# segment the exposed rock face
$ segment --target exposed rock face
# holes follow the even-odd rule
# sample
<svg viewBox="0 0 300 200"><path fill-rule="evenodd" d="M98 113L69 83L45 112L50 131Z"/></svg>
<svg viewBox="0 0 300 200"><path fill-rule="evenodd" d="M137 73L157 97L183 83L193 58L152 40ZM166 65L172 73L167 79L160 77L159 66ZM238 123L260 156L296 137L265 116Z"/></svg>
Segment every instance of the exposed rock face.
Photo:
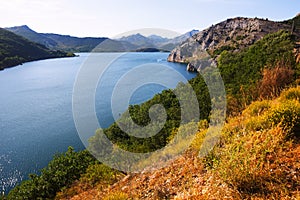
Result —
<svg viewBox="0 0 300 200"><path fill-rule="evenodd" d="M188 63L186 70L189 71L193 72L196 71L196 67L191 63Z"/></svg>
<svg viewBox="0 0 300 200"><path fill-rule="evenodd" d="M193 62L201 58L207 58L209 55L214 57L220 53L224 50L231 50L238 51L247 47L251 45L262 38L266 35L270 33L276 32L280 30L291 30L291 26L285 23L271 21L262 19L254 18L240 18L228 19L218 24L214 25L209 28L202 31L194 35L185 42L175 48L168 57L168 61L172 62L189 63ZM195 66L195 62L194 64L188 66L188 70L192 71L199 70L199 66Z"/></svg>
<svg viewBox="0 0 300 200"><path fill-rule="evenodd" d="M295 47L294 51L296 58L296 62L299 63L300 63L300 42L297 42Z"/></svg>

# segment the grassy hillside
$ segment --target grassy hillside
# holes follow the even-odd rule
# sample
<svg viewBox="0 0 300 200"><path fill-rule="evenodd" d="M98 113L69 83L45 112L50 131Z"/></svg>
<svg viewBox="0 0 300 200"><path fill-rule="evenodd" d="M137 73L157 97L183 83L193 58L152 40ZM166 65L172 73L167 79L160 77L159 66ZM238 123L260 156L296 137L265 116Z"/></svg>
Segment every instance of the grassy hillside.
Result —
<svg viewBox="0 0 300 200"><path fill-rule="evenodd" d="M212 152L204 158L198 158L198 152L207 131L202 120L199 124L199 131L189 150L165 168L145 173L125 175L119 174L118 178L108 184L102 180L90 182L105 169L100 165L94 165L83 177L89 177L89 179L83 178L71 188L58 194L57 199L70 199L74 200L91 199L225 199L270 199L300 199L300 164L299 160L300 152L300 86L283 91L279 98L272 100L255 101L243 111L240 116L229 118L222 131L221 140Z"/></svg>
<svg viewBox="0 0 300 200"><path fill-rule="evenodd" d="M58 51L52 51L48 49L44 46L30 41L9 31L0 28L0 69L3 69L9 67L15 66L21 64L25 62L43 59L61 57L72 56L72 54L68 54L64 52Z"/></svg>

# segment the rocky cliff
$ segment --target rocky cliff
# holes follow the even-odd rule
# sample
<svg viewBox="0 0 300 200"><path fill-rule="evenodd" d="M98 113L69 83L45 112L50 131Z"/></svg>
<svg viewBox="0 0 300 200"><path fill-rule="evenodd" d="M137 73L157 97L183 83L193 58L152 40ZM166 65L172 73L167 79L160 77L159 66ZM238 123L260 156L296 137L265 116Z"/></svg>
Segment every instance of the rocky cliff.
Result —
<svg viewBox="0 0 300 200"><path fill-rule="evenodd" d="M192 71L199 70L199 66L193 66L196 64L191 64L200 58L204 58L210 57L213 61L223 50L238 51L251 45L262 38L266 35L270 33L276 32L280 30L286 30L291 31L293 27L289 24L284 22L278 22L270 21L267 19L250 18L246 18L238 17L239 18L227 19L227 20L212 26L196 34L190 38L185 42L175 48L170 54L168 58L168 61L172 62L189 63L188 70Z"/></svg>

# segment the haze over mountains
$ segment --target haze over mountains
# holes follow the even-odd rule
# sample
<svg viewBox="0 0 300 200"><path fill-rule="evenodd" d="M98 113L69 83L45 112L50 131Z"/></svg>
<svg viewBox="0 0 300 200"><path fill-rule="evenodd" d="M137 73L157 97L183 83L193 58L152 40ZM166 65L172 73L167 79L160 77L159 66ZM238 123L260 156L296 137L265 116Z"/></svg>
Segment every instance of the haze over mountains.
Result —
<svg viewBox="0 0 300 200"><path fill-rule="evenodd" d="M157 49L157 51L170 51L178 45L193 35L199 32L198 30L193 30L187 33L172 39L164 38L160 36L156 35L152 35L147 37L140 34L131 35L117 39L112 39L104 37L87 37L83 38L75 37L67 35L63 35L48 33L39 33L31 29L28 26L24 25L23 26L19 26L7 28L6 29L16 34L26 38L37 43L44 45L49 49L66 51L79 52L88 52L92 51L101 52L115 52L132 51L136 51L140 49L153 48Z"/></svg>

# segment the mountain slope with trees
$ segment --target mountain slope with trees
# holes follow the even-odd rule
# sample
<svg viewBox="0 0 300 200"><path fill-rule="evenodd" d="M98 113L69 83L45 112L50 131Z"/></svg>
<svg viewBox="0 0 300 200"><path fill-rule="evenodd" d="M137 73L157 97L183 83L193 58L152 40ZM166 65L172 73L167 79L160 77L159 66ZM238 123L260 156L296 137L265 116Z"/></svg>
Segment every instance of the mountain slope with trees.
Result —
<svg viewBox="0 0 300 200"><path fill-rule="evenodd" d="M4 29L0 28L0 69L3 69L9 67L15 66L26 62L44 59L51 58L57 58L61 57L74 56L73 54L69 54L61 51L54 51L50 50L44 46L30 41L24 38Z"/></svg>
<svg viewBox="0 0 300 200"><path fill-rule="evenodd" d="M80 38L67 35L52 34L42 33L38 33L29 28L27 25L22 25L24 26L19 26L7 28L6 29L16 34L26 38L32 41L43 45L51 49L56 50L68 51L77 52L87 52L93 50L95 47L108 38L102 37L104 38L93 38L89 37L85 38Z"/></svg>

